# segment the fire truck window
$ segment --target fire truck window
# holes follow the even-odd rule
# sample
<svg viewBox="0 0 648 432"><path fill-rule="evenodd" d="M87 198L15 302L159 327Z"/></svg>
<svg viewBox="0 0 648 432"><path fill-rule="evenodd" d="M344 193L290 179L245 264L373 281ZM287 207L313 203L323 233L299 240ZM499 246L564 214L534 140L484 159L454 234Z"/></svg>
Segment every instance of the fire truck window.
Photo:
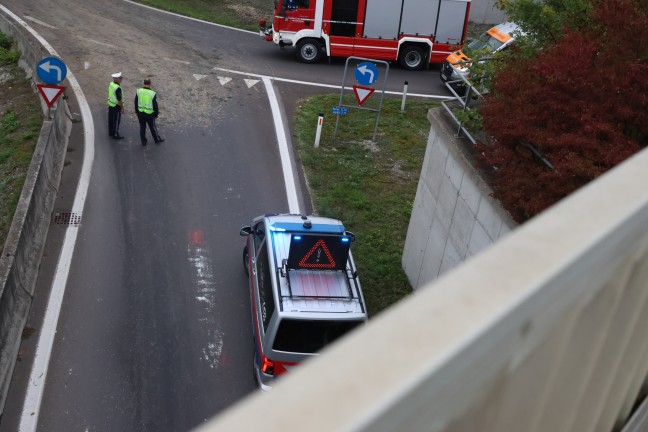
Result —
<svg viewBox="0 0 648 432"><path fill-rule="evenodd" d="M264 246L259 251L256 259L258 284L259 304L264 331L267 331L267 328L275 309L274 294L273 296L270 264L269 266L267 248L263 242Z"/></svg>
<svg viewBox="0 0 648 432"><path fill-rule="evenodd" d="M340 36L346 36L351 37L355 36L356 23L358 8L358 0L334 0L332 7L330 31L331 35Z"/></svg>
<svg viewBox="0 0 648 432"><path fill-rule="evenodd" d="M309 6L309 1L311 0L286 0L284 4L285 4L286 9L290 10L294 10L298 8L308 8Z"/></svg>

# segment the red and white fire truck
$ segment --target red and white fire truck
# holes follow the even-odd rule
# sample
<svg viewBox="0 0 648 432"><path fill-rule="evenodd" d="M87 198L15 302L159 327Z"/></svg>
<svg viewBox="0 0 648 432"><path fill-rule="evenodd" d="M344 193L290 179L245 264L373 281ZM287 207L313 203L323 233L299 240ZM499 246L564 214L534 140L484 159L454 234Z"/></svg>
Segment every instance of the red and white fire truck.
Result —
<svg viewBox="0 0 648 432"><path fill-rule="evenodd" d="M344 57L353 56L391 61L398 60L402 67L409 70L421 69L429 63L442 63L448 55L464 44L469 15L471 0L274 0L274 16L272 27L267 29L265 21L260 19L261 35L282 47L295 45L297 57L304 63L315 63L325 55L329 57Z"/></svg>

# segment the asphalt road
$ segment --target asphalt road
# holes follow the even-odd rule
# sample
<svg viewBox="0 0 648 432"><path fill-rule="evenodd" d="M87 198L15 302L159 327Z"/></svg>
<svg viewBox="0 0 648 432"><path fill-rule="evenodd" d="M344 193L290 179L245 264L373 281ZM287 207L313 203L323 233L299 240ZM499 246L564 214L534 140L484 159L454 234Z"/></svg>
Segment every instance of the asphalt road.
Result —
<svg viewBox="0 0 648 432"><path fill-rule="evenodd" d="M269 99L258 74L285 80L274 82L287 120L298 100L310 94L337 90L298 83L291 80L340 85L345 61L335 60L317 65L298 64L290 50L282 50L251 33L214 26L150 10L125 1L75 0L2 0L5 5L49 41L76 76L91 107L95 128L95 158L92 176L58 326L39 417L39 431L187 431L256 389L252 374L251 328L247 284L241 265L242 240L238 229L260 213L289 211ZM36 332L24 342L2 421L0 431L15 431L20 421L25 393L63 227L51 227L29 325ZM132 102L135 90L145 76L151 76L162 108L159 123L165 143L141 147ZM120 130L127 139L117 142L107 137L105 102L110 73L123 71L127 111ZM438 66L422 72L405 72L396 65L390 69L387 90L398 92L408 80L410 93L446 95L438 77ZM65 211L75 188L82 151L80 126L75 124L64 182L55 211ZM295 173L300 209L309 212L309 201L298 168Z"/></svg>

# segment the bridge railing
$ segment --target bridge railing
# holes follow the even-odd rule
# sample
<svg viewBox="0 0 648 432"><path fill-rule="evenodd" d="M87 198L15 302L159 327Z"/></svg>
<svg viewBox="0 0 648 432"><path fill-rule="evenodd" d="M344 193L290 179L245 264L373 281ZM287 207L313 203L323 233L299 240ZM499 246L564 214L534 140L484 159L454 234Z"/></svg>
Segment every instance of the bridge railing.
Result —
<svg viewBox="0 0 648 432"><path fill-rule="evenodd" d="M267 431L538 431L610 431L622 429L647 386L648 364L648 152L644 151L512 232L507 237L373 319L365 326L279 382L270 393L256 393L201 428L201 431L259 430Z"/></svg>

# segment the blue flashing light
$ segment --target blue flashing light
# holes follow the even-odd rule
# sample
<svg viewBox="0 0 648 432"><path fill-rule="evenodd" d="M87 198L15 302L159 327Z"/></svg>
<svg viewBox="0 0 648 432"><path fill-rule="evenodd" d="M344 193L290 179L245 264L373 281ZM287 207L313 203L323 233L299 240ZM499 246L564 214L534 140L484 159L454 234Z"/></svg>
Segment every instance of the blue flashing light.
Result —
<svg viewBox="0 0 648 432"><path fill-rule="evenodd" d="M341 241L345 243L349 242L349 238L347 237L343 237L342 236Z"/></svg>
<svg viewBox="0 0 648 432"><path fill-rule="evenodd" d="M297 235L292 237L294 238L292 239L297 240L301 240L302 237L299 235Z"/></svg>

